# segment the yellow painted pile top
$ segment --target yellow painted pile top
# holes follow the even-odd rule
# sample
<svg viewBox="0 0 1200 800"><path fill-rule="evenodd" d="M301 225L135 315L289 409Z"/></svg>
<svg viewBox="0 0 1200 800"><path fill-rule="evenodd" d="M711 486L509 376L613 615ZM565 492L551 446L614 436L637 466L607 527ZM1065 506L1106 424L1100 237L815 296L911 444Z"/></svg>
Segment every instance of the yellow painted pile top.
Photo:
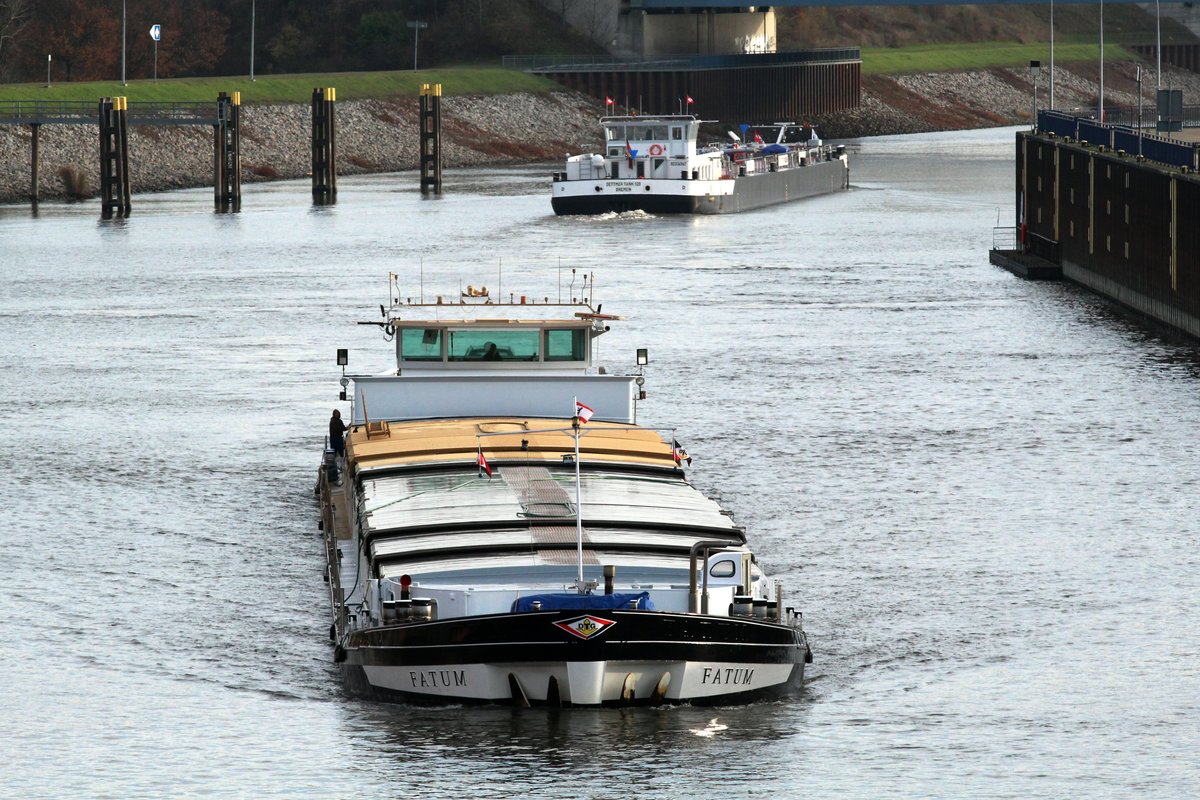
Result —
<svg viewBox="0 0 1200 800"><path fill-rule="evenodd" d="M574 453L574 440L569 430L551 432L546 429L570 428L571 419L532 419L501 417L371 423L371 432L363 425L352 426L347 438L347 454L351 469L458 462L475 467L480 447L490 464L523 461L561 461L564 454ZM673 448L656 431L611 423L593 421L581 426L580 453L581 461L635 464L668 468L676 467ZM527 441L527 448L522 450L522 439ZM512 434L479 436L497 433Z"/></svg>

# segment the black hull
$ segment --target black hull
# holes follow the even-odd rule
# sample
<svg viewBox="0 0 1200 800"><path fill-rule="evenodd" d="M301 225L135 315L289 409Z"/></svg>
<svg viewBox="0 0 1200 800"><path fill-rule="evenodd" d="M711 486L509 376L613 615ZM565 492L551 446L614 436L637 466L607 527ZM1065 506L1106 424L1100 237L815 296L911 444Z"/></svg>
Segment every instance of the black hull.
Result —
<svg viewBox="0 0 1200 800"><path fill-rule="evenodd" d="M715 213L702 210L704 198L691 196L651 194L607 195L598 194L594 196L552 197L552 208L557 215L592 215L641 211L651 214L678 214Z"/></svg>
<svg viewBox="0 0 1200 800"><path fill-rule="evenodd" d="M579 610L497 615L375 628L352 633L338 653L345 686L351 694L373 699L419 704L510 703L537 705L617 705L669 703L716 704L740 703L791 696L801 689L808 647L804 633L790 627L759 620L670 613L623 611L594 612L612 625L586 639L555 625L581 617ZM592 670L591 681L608 689L591 694L570 686L570 674L575 669ZM627 673L640 675L640 688L631 696L622 696L611 684ZM659 696L646 688L671 671L677 685ZM596 665L601 663L608 677L599 676Z"/></svg>

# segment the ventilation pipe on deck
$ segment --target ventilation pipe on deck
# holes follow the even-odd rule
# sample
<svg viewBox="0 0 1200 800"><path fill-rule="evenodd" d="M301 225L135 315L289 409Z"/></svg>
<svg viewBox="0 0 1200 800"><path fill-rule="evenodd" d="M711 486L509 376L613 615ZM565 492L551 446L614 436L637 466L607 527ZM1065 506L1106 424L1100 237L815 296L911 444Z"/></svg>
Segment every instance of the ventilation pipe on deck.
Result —
<svg viewBox="0 0 1200 800"><path fill-rule="evenodd" d="M728 542L712 540L702 540L697 542L691 547L689 557L689 613L708 613L708 561L711 551L728 549ZM696 576L697 562L702 550L704 562L703 573L703 594L698 593Z"/></svg>

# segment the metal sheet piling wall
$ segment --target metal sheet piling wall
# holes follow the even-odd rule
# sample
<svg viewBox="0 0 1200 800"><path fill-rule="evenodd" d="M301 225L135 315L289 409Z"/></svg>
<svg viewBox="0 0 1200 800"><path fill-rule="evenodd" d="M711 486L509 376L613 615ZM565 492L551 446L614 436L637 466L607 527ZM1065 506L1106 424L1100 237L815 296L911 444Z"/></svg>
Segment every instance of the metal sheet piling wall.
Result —
<svg viewBox="0 0 1200 800"><path fill-rule="evenodd" d="M442 91L442 84L422 84L420 92L419 101L420 141L420 166L421 170L420 189L423 195L431 192L442 193L442 173L443 163L441 147L440 102Z"/></svg>
<svg viewBox="0 0 1200 800"><path fill-rule="evenodd" d="M1092 146L1051 134L1017 133L1016 185L1018 210L1024 206L1028 232L1058 243L1064 275L1139 312L1200 338L1200 224L1200 177L1194 169L1160 164L1103 146Z"/></svg>
<svg viewBox="0 0 1200 800"><path fill-rule="evenodd" d="M644 113L679 113L681 100L690 95L695 100L690 110L699 116L718 119L728 124L785 120L800 122L813 116L857 108L861 103L861 61L720 68L638 69L537 70L571 89L588 94L602 102L609 96L628 108Z"/></svg>
<svg viewBox="0 0 1200 800"><path fill-rule="evenodd" d="M123 97L107 97L100 100L99 109L101 208L102 218L109 219L115 214L119 216L128 216L131 210L128 150L128 132L127 99Z"/></svg>
<svg viewBox="0 0 1200 800"><path fill-rule="evenodd" d="M227 93L221 92L218 96L218 121L214 128L214 198L216 211L239 211L241 198L241 170L240 147L240 92Z"/></svg>
<svg viewBox="0 0 1200 800"><path fill-rule="evenodd" d="M312 191L314 204L331 204L336 202L336 131L334 106L336 99L336 89L331 87L314 89L312 99Z"/></svg>

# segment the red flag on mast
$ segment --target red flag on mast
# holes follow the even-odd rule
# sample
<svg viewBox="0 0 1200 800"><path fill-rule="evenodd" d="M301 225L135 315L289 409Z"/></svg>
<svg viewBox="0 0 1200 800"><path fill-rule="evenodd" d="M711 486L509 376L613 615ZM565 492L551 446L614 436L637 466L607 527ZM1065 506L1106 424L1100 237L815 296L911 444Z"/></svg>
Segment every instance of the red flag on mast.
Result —
<svg viewBox="0 0 1200 800"><path fill-rule="evenodd" d="M693 98L689 95L687 96L686 97L686 104L690 106L690 105L694 103L694 102Z"/></svg>
<svg viewBox="0 0 1200 800"><path fill-rule="evenodd" d="M477 458L477 463L481 474L485 472L489 478L492 477L492 469L488 463L481 449L480 448Z"/></svg>

